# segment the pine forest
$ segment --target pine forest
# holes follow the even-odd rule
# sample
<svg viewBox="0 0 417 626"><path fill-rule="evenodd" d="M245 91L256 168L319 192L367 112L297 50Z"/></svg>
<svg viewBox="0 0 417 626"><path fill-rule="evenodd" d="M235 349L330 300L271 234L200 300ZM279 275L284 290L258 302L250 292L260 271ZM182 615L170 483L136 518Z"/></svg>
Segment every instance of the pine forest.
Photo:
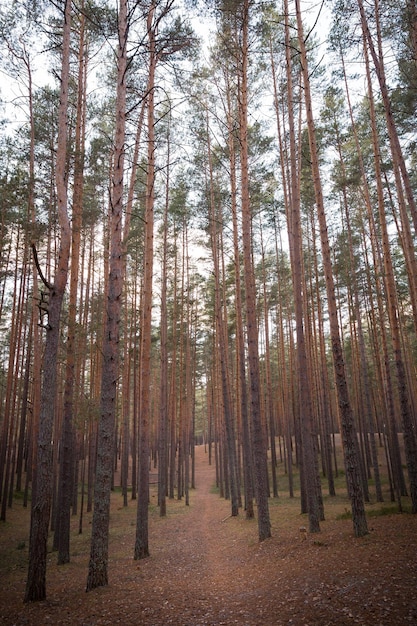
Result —
<svg viewBox="0 0 417 626"><path fill-rule="evenodd" d="M417 200L417 2L413 0L0 0L0 576L8 581L0 595L0 623L232 625L407 624L417 619ZM142 609L110 608L112 584L128 590L135 571ZM360 549L383 559L360 570ZM65 600L79 617L52 613ZM165 577L180 590L172 598L163 586ZM365 604L365 580L376 599ZM359 576L336 582L350 568ZM305 559L317 572L307 580ZM191 615L193 584L199 599ZM243 598L255 576L251 601ZM202 560L199 571L192 562L197 553Z"/></svg>

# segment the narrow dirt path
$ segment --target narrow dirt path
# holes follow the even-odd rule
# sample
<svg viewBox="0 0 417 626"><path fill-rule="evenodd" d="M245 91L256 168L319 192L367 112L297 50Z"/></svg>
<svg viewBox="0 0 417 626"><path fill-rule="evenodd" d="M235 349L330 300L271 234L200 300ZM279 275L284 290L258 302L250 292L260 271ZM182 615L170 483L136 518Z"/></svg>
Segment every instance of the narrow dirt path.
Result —
<svg viewBox="0 0 417 626"><path fill-rule="evenodd" d="M183 626L234 624L253 626L257 623L241 605L243 599L245 606L250 595L248 587L248 571L244 571L245 555L249 557L246 533L236 532L245 520L230 517L230 502L221 499L213 490L215 482L215 469L208 464L204 446L196 448L196 490L191 492L189 511L179 525L177 520L168 520L167 529L167 543L163 542L153 556L158 562L157 569L162 563L162 568L168 567L173 578L168 587L159 583L160 602L152 605L153 619L152 624L175 624ZM255 546L256 522L249 522L253 528Z"/></svg>
<svg viewBox="0 0 417 626"><path fill-rule="evenodd" d="M88 626L235 626L391 626L417 624L417 517L411 515L374 517L370 534L360 540L354 539L350 520L332 520L322 523L322 534L300 541L298 526L302 521L297 510L298 503L271 501L274 516L273 537L261 543L257 542L257 520L246 520L243 512L237 517L230 517L230 503L211 491L215 481L215 468L209 465L204 447L196 447L196 489L190 492L190 507L179 501L168 501L168 517L160 519L155 508L151 508L149 541L151 556L143 561L133 561L133 550L136 528L135 504L131 501L126 509L120 506L120 494L113 494L110 530L109 585L85 594L89 549L89 532L77 541L76 519L74 525L71 564L57 567L55 553L50 553L47 576L47 601L23 606L23 599L27 564L23 552L19 566L6 572L0 587L0 624L7 626L45 625ZM20 533L28 527L28 512L14 510L16 528L9 522L9 541L17 541Z"/></svg>
<svg viewBox="0 0 417 626"><path fill-rule="evenodd" d="M170 624L177 626L230 625L248 626L267 625L265 621L257 621L244 607L250 597L251 558L258 545L256 539L257 528L255 520L247 522L242 515L238 518L230 518L230 503L212 492L215 484L215 467L208 464L208 457L203 446L196 447L196 489L190 491L190 507L183 502L168 502L168 514L166 518L153 517L150 522L149 539L151 556L141 562L132 559L135 531L135 505L130 502L125 521L111 521L109 561L109 585L86 594L84 590L89 554L73 554L70 565L58 567L54 553L49 559L47 578L47 601L22 606L26 568L22 568L20 577L0 592L0 624L15 625L32 624L38 626L65 624L69 626L98 626L122 624L126 626L164 626ZM248 525L255 538L248 548Z"/></svg>
<svg viewBox="0 0 417 626"><path fill-rule="evenodd" d="M208 464L208 457L202 445L196 449L196 489L190 492L190 506L178 514L170 514L168 502L168 518L152 525L150 540L151 557L137 564L137 573L127 587L126 580L121 584L112 576L112 586L120 588L120 593L135 592L136 618L124 614L123 624L143 624L149 626L163 626L170 624L177 626L218 626L222 625L261 626L276 624L275 615L272 622L262 618L264 601L263 594L259 587L259 578L253 558L265 550L257 541L257 524L255 520L247 521L242 514L232 519L230 502L220 498L213 490L215 483L215 467ZM102 623L84 621L84 626L95 624ZM253 534L253 540L248 540L248 532Z"/></svg>

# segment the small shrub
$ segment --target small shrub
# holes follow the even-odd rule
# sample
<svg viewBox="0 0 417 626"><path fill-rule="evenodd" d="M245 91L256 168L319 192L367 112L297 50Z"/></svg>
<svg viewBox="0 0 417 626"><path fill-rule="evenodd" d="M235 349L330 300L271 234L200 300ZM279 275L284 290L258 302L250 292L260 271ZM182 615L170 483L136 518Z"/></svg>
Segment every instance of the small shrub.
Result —
<svg viewBox="0 0 417 626"><path fill-rule="evenodd" d="M336 516L336 520L348 520L352 519L352 515L351 511L345 508L345 511L342 513Z"/></svg>

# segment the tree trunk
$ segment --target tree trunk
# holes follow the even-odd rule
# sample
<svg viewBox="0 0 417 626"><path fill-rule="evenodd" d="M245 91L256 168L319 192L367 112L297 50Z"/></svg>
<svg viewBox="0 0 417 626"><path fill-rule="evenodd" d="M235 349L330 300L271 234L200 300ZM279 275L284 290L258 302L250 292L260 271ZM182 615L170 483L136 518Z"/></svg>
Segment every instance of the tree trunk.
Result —
<svg viewBox="0 0 417 626"><path fill-rule="evenodd" d="M78 93L77 102L77 115L75 135L74 182L72 216L72 234L70 284L68 319L68 331L66 351L66 363L64 391L63 427L61 436L58 497L58 516L56 530L58 554L58 564L64 564L70 561L70 512L73 495L74 442L75 436L73 429L74 395L76 368L76 331L77 297L79 275L80 243L81 237L84 165L84 156L85 94L84 90L85 84L84 76L86 72L84 38L84 18L81 13L79 52Z"/></svg>
<svg viewBox="0 0 417 626"><path fill-rule="evenodd" d="M119 372L119 330L121 315L122 283L122 224L124 165L126 93L127 45L128 28L127 13L127 0L120 0L118 19L116 122L114 149L114 166L111 187L110 254L106 314L103 344L103 362L102 367L100 417L98 436L96 473L94 495L94 508L89 566L86 591L108 584L108 550L110 507L110 497L113 470L116 403Z"/></svg>
<svg viewBox="0 0 417 626"><path fill-rule="evenodd" d="M304 308L303 295L304 294L302 273L303 269L302 250L302 238L300 201L300 165L297 169L298 159L295 142L295 129L293 107L292 68L288 16L288 3L285 1L286 31L285 39L286 43L288 106L290 142L290 181L288 185L288 200L287 215L295 310L297 343L296 348L300 418L304 484L309 520L309 529L311 533L320 532L318 499L314 456L312 394L311 387L311 375L309 367L305 334Z"/></svg>
<svg viewBox="0 0 417 626"><path fill-rule="evenodd" d="M148 533L149 468L149 436L151 404L150 400L151 382L151 340L152 306L153 256L154 203L155 165L155 122L154 115L155 73L157 60L156 45L156 28L154 22L155 4L151 3L147 18L147 29L149 45L149 68L147 110L148 142L146 189L145 225L145 247L141 338L140 369L141 374L140 393L139 458L137 518L134 558L141 559L149 556Z"/></svg>
<svg viewBox="0 0 417 626"><path fill-rule="evenodd" d="M250 374L250 398L252 429L252 444L256 490L256 498L258 509L258 536L260 542L271 536L271 529L268 502L267 461L265 438L261 414L261 401L258 338L258 327L256 309L256 289L252 253L251 213L250 209L248 169L248 125L247 121L248 101L247 69L248 65L248 36L249 4L248 0L244 0L242 8L242 34L241 63L239 73L239 136L241 153L242 234L244 267L245 273L245 296L249 370Z"/></svg>
<svg viewBox="0 0 417 626"><path fill-rule="evenodd" d="M227 115L229 138L228 142L230 165L231 202L233 233L233 242L235 273L236 324L236 350L237 384L237 394L240 404L239 409L242 434L244 491L246 518L251 520L254 516L253 500L254 496L253 473L253 459L251 447L247 400L246 360L245 353L242 297L241 260L239 249L239 239L237 197L236 164L235 137L233 126L232 109L230 95L230 89L227 89Z"/></svg>
<svg viewBox="0 0 417 626"><path fill-rule="evenodd" d="M214 189L210 135L207 121L208 163L209 170L210 218L211 230L210 234L214 273L214 297L215 323L217 343L216 350L220 366L220 374L222 394L222 411L224 420L228 461L229 478L231 501L231 516L237 516L239 503L238 498L236 449L234 420L232 408L229 374L228 339L226 335L227 325L224 318L224 303L225 299L224 288L224 282L220 277L220 262L219 257L223 254L222 246L218 243L222 241L221 235L218 231L219 225L223 223L223 218L219 213L220 209L215 206Z"/></svg>
<svg viewBox="0 0 417 626"><path fill-rule="evenodd" d="M175 464L177 445L177 430L176 419L177 397L177 326L178 306L177 285L178 263L178 256L176 251L175 254L173 273L173 281L174 285L173 296L172 329L172 346L171 365L170 388L168 407L168 412L170 423L170 444L169 473L169 498L173 500L175 493ZM175 224L173 229L174 233L173 237L176 245L177 242L177 230Z"/></svg>
<svg viewBox="0 0 417 626"><path fill-rule="evenodd" d="M56 158L56 182L58 209L58 217L61 236L57 268L54 283L49 288L48 324L46 333L38 440L32 500L28 574L25 595L25 602L43 600L46 596L46 565L48 532L52 495L53 457L53 431L57 385L57 368L62 304L67 281L71 241L71 229L68 215L67 182L66 168L67 160L67 118L70 60L71 2L66 0L64 12L62 64L58 129L58 144Z"/></svg>
<svg viewBox="0 0 417 626"><path fill-rule="evenodd" d="M299 0L295 0L296 7L298 34L301 56L301 65L303 76L304 92L313 180L317 207L326 286L333 359L342 431L342 436L348 492L351 503L353 523L355 536L359 537L368 534L363 496L360 481L360 474L358 445L351 406L348 391L342 347L340 335L330 248L320 175L311 98L307 58Z"/></svg>
<svg viewBox="0 0 417 626"><path fill-rule="evenodd" d="M278 497L277 465L276 442L275 408L273 398L272 384L271 361L270 339L269 320L270 311L268 304L268 294L266 281L265 260L265 253L262 230L262 222L259 226L260 231L262 258L262 283L263 303L264 325L265 347L265 393L266 397L265 399L267 418L266 422L270 437L270 443L272 486L273 497Z"/></svg>
<svg viewBox="0 0 417 626"><path fill-rule="evenodd" d="M166 502L168 475L168 323L167 300L167 281L168 259L168 222L170 167L170 124L167 133L167 174L165 203L163 221L163 239L161 273L161 297L160 320L160 331L161 337L160 342L161 346L160 351L160 366L161 376L160 389L158 461L158 502L160 509L160 517L166 516Z"/></svg>

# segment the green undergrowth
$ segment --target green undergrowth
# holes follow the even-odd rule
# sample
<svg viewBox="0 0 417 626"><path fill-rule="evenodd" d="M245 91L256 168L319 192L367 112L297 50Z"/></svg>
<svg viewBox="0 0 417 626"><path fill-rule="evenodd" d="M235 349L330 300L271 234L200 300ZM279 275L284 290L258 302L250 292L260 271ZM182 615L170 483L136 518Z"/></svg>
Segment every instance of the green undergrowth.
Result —
<svg viewBox="0 0 417 626"><path fill-rule="evenodd" d="M395 505L384 506L382 503L378 503L371 505L366 505L366 514L368 518L373 518L377 517L394 515L399 514L411 514L411 505L407 502L402 505L402 509L401 512L397 504ZM345 510L344 512L336 516L336 520L341 520L352 519L352 515L350 510ZM376 508L370 508L372 507L378 507Z"/></svg>
<svg viewBox="0 0 417 626"><path fill-rule="evenodd" d="M384 506L377 509L367 509L367 513L368 517L376 517L388 515L392 515L396 514L403 513L411 514L411 506L408 502L402 505L402 511L400 511L398 505Z"/></svg>

